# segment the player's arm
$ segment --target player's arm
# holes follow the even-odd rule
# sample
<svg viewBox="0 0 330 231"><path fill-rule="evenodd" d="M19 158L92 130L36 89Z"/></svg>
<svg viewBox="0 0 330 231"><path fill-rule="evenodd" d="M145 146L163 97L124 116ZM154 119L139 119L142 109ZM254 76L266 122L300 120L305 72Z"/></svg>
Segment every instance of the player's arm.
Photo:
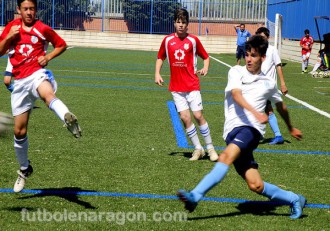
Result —
<svg viewBox="0 0 330 231"><path fill-rule="evenodd" d="M279 76L281 88L280 89L283 95L286 95L288 92L288 90L285 83L283 72L281 64L280 64L276 65L276 67L277 75Z"/></svg>
<svg viewBox="0 0 330 231"><path fill-rule="evenodd" d="M67 46L65 45L66 46L56 47L55 47L53 51L44 56L40 56L38 59L38 63L42 66L47 66L48 62L50 61L61 54L65 51Z"/></svg>
<svg viewBox="0 0 330 231"><path fill-rule="evenodd" d="M207 75L210 63L210 59L209 57L203 60L204 64L203 68L200 70L196 72L202 75L205 76Z"/></svg>
<svg viewBox="0 0 330 231"><path fill-rule="evenodd" d="M155 70L155 84L160 85L158 86L163 86L164 81L163 80L160 74L161 69L163 64L163 60L158 58L156 61Z"/></svg>
<svg viewBox="0 0 330 231"><path fill-rule="evenodd" d="M233 98L236 103L243 108L251 112L258 121L262 124L264 124L268 122L268 116L263 112L259 112L248 103L243 96L242 93L241 89L234 88L236 89L232 89L231 92Z"/></svg>
<svg viewBox="0 0 330 231"><path fill-rule="evenodd" d="M283 119L286 124L289 131L292 136L298 140L301 140L302 138L302 132L296 128L292 126L289 115L289 113L285 104L283 103L285 102L279 102L275 103L277 110Z"/></svg>
<svg viewBox="0 0 330 231"><path fill-rule="evenodd" d="M6 37L0 41L0 57L6 54L8 49L9 49L11 43L14 38L19 34L19 30L20 26L16 25L11 27ZM6 28L5 29L6 31Z"/></svg>

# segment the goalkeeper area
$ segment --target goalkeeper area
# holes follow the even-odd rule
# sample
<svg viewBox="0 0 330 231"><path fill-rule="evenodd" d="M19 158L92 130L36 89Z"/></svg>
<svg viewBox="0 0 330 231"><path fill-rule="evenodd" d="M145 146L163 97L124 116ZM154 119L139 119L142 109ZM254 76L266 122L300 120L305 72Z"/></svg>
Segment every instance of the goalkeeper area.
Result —
<svg viewBox="0 0 330 231"><path fill-rule="evenodd" d="M289 206L270 202L265 198L250 191L232 166L223 182L208 193L193 213L186 213L181 202L175 196L176 191L181 188L191 190L215 165L206 158L199 161L188 161L194 149L182 133L183 127L173 108L172 95L168 92L169 64L165 62L161 72L167 86L161 88L154 83L156 52L73 47L51 62L48 67L53 72L58 84L57 95L77 116L83 132L81 139L75 140L61 122L42 102L38 101L29 121L29 158L34 168L34 172L27 182L26 188L19 194L13 193L12 188L16 179L18 166L13 145L13 135L10 133L0 139L1 158L0 215L0 230L21 230L23 226L33 230L212 230L324 230L329 228L330 199L329 194L329 164L330 160L329 137L330 119L326 116L330 111L330 79L313 79L300 74L300 63L282 60L286 64L283 69L289 94L297 100L283 97L288 107L293 125L301 130L304 135L302 142L291 137L278 113L278 123L285 141L283 145L267 145L273 135L268 125L266 135L254 154L264 180L303 195L308 199L302 219L290 221ZM201 89L205 116L209 124L214 144L219 154L225 146L222 136L224 117L223 101L229 67L236 64L235 54L210 54L212 58L208 75L201 78ZM1 111L10 113L10 94L2 83L0 97ZM0 57L0 69L5 70L7 57ZM200 69L203 60L198 60Z"/></svg>

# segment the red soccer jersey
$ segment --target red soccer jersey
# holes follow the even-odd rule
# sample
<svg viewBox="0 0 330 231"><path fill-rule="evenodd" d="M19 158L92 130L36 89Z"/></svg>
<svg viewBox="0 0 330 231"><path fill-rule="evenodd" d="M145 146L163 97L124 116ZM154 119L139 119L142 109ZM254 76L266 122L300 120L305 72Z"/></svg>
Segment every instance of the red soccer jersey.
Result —
<svg viewBox="0 0 330 231"><path fill-rule="evenodd" d="M188 36L183 39L179 39L174 33L169 35L164 38L160 47L157 58L164 60L167 58L170 66L170 73L171 71L170 79L169 90L179 92L190 92L196 90L200 90L200 84L199 79L196 73L197 69L197 56L200 56L203 60L208 58L209 56L200 41L196 36L188 34Z"/></svg>
<svg viewBox="0 0 330 231"><path fill-rule="evenodd" d="M61 47L66 46L65 42L53 29L41 22L42 21L37 20L34 25L29 32L24 30L23 27L21 18L18 18L9 23L5 28L3 32L0 37L0 41L6 38L12 26L16 25L20 25L20 32L18 36L11 42L10 46L10 50L14 50L14 54L10 56L10 61L13 66L13 70L12 72L15 79L19 79L24 78L31 75L36 71L42 68L38 62L38 57L45 55L48 47L49 42L55 47Z"/></svg>
<svg viewBox="0 0 330 231"><path fill-rule="evenodd" d="M305 37L302 37L300 41L300 45L308 47L308 49L305 49L303 46L302 51L302 55L304 55L311 52L313 43L314 43L313 37L311 36L308 37L308 38L304 36Z"/></svg>

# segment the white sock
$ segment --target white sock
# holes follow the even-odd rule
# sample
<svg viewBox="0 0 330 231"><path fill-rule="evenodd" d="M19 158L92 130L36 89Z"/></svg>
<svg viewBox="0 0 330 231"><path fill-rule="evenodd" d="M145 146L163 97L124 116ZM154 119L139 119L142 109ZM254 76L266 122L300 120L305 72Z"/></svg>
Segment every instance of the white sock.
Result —
<svg viewBox="0 0 330 231"><path fill-rule="evenodd" d="M321 65L321 63L317 62L314 66L313 70L311 71L313 72L317 70Z"/></svg>
<svg viewBox="0 0 330 231"><path fill-rule="evenodd" d="M200 143L199 138L197 134L197 130L194 124L193 124L188 128L186 130L187 134L195 148L196 149L203 149L201 144Z"/></svg>
<svg viewBox="0 0 330 231"><path fill-rule="evenodd" d="M27 169L29 165L28 154L28 145L29 147L28 137L26 136L25 138L21 139L16 139L16 137L14 137L14 147L17 159L19 163L20 167L21 170L25 170Z"/></svg>
<svg viewBox="0 0 330 231"><path fill-rule="evenodd" d="M199 126L199 129L203 137L206 144L207 149L214 148L214 147L212 143L212 139L210 134L210 130L208 124L209 123L205 123L204 125Z"/></svg>
<svg viewBox="0 0 330 231"><path fill-rule="evenodd" d="M307 59L304 63L304 68L306 69L308 67L308 63Z"/></svg>
<svg viewBox="0 0 330 231"><path fill-rule="evenodd" d="M49 107L50 109L54 111L59 118L64 122L64 115L68 112L69 112L68 108L67 107L60 99L56 98L55 98L50 102Z"/></svg>

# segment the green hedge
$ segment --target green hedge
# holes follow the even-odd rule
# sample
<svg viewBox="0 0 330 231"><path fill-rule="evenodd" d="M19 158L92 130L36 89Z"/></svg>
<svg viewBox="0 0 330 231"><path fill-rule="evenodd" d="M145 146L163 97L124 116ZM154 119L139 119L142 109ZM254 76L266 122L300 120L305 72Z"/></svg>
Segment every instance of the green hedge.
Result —
<svg viewBox="0 0 330 231"><path fill-rule="evenodd" d="M168 34L174 32L174 28L173 24L174 18L174 14L175 10L181 7L181 4L174 0L165 1L159 0L123 0L124 18L127 24L129 32L134 33L141 33L164 34Z"/></svg>

